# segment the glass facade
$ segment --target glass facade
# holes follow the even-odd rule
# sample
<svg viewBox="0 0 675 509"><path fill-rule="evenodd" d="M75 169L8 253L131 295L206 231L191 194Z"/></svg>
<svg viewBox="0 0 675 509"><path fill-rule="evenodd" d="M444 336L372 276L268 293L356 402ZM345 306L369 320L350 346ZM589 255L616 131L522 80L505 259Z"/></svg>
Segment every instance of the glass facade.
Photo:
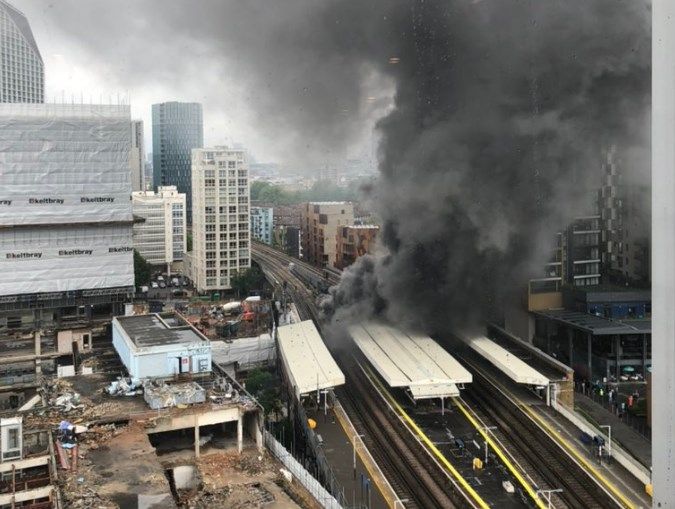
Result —
<svg viewBox="0 0 675 509"><path fill-rule="evenodd" d="M0 102L9 103L44 103L44 67L42 58L25 15L3 0L0 0L0 57L1 61L0 72Z"/></svg>
<svg viewBox="0 0 675 509"><path fill-rule="evenodd" d="M154 187L173 185L177 187L179 192L186 194L186 212L188 225L192 223L191 160L191 149L203 147L203 123L202 106L198 103L167 102L152 105L153 166L153 183Z"/></svg>

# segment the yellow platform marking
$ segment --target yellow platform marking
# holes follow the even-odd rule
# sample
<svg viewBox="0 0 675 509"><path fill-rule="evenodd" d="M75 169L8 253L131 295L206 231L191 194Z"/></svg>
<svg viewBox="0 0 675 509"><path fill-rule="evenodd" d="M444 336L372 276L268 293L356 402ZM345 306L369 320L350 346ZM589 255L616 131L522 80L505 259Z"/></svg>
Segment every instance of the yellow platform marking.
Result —
<svg viewBox="0 0 675 509"><path fill-rule="evenodd" d="M556 439L556 441L580 463L594 476L600 481L602 485L616 497L623 507L630 509L637 507L621 493L615 485L604 476L578 452L576 448L570 444L555 430L544 420L526 405L514 398L517 404L541 426L548 433Z"/></svg>
<svg viewBox="0 0 675 509"><path fill-rule="evenodd" d="M509 398L541 427L588 471L600 481L602 485L616 497L616 501L621 503L622 506L628 509L635 509L636 506L630 501L605 477L590 463L566 440L533 410L496 382L489 380L487 381L506 394L508 393ZM473 367L478 371L482 371L480 369Z"/></svg>
<svg viewBox="0 0 675 509"><path fill-rule="evenodd" d="M418 437L427 447L433 454L447 469L470 497L474 500L477 505L483 509L487 509L490 507L468 483L464 478L447 459L443 454L417 425L414 421L373 374L367 367L364 367L370 379L377 385L384 396L414 431Z"/></svg>
<svg viewBox="0 0 675 509"><path fill-rule="evenodd" d="M476 420L469 412L460 398L453 398L454 402L469 421L483 437L492 448L507 468L523 487L536 504L541 509L547 509L548 505L544 503L542 499L538 496L532 486L516 468L497 444L482 426Z"/></svg>

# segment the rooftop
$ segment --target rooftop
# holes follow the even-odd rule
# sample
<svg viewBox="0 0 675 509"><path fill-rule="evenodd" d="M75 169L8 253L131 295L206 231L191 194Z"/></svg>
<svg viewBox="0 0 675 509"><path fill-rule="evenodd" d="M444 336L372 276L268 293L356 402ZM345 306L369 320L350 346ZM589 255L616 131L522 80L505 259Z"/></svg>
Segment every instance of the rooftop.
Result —
<svg viewBox="0 0 675 509"><path fill-rule="evenodd" d="M651 300L651 291L650 289L604 284L603 285L583 286L575 287L571 289L575 295L584 296L587 301L612 300L632 301L633 300Z"/></svg>
<svg viewBox="0 0 675 509"><path fill-rule="evenodd" d="M158 314L150 314L146 315L122 316L113 318L121 327L135 345L140 348L158 346L180 344L190 344L208 342L208 339L191 326L187 324L175 315L167 315L163 317Z"/></svg>
<svg viewBox="0 0 675 509"><path fill-rule="evenodd" d="M295 389L297 396L322 389L331 388L345 383L345 377L328 350L314 324L310 319L299 323L281 326L277 330L280 354L289 377Z"/></svg>
<svg viewBox="0 0 675 509"><path fill-rule="evenodd" d="M560 310L548 310L546 311L535 311L534 314L538 316L554 320L565 325L597 335L608 335L651 334L651 319L618 321L586 313L576 311Z"/></svg>
<svg viewBox="0 0 675 509"><path fill-rule="evenodd" d="M461 337L471 348L482 356L517 383L529 385L547 386L549 383L549 379L512 353L488 338L483 336L477 336L473 337Z"/></svg>
<svg viewBox="0 0 675 509"><path fill-rule="evenodd" d="M349 327L349 333L363 354L391 387L407 387L414 399L455 396L459 394L456 384L472 382L472 376L461 364L431 338L420 334L405 332L387 325L374 322L368 322Z"/></svg>

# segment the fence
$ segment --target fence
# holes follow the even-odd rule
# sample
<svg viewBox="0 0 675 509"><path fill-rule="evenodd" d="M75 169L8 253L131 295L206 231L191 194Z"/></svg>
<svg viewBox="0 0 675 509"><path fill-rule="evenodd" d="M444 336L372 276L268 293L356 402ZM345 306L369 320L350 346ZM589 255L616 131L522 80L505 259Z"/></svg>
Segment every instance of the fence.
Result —
<svg viewBox="0 0 675 509"><path fill-rule="evenodd" d="M266 446L274 455L291 473L295 479L299 481L306 490L326 509L339 509L343 506L322 486L320 482L311 475L289 452L284 446L280 443L266 430L264 430L265 442Z"/></svg>

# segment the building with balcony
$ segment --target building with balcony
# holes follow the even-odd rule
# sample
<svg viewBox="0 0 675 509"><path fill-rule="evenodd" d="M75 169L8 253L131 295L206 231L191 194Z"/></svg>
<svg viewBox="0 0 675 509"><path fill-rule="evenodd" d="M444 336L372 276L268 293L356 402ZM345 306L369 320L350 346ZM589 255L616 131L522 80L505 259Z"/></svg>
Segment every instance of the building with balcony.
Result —
<svg viewBox="0 0 675 509"><path fill-rule="evenodd" d="M337 238L337 247L335 268L342 270L356 261L359 257L373 252L374 247L379 231L379 226L373 225L347 225L338 227Z"/></svg>
<svg viewBox="0 0 675 509"><path fill-rule="evenodd" d="M337 237L338 227L354 224L354 208L352 202L310 202L303 205L301 224L301 234L302 250L304 259L315 266L323 268L334 268L337 258Z"/></svg>
<svg viewBox="0 0 675 509"><path fill-rule="evenodd" d="M272 244L274 221L273 212L273 208L269 207L251 207L251 234L252 238L269 245Z"/></svg>
<svg viewBox="0 0 675 509"><path fill-rule="evenodd" d="M183 260L184 252L186 248L186 195L178 192L176 186L160 186L157 192L149 191L141 191L132 193L133 215L144 220L134 222L133 231L133 240L134 248L150 263L154 265L172 264Z"/></svg>
<svg viewBox="0 0 675 509"><path fill-rule="evenodd" d="M230 280L238 271L247 270L251 266L250 224L250 194L247 156L245 150L226 147L196 149L192 150L192 159L193 251L186 254L186 273L199 292L213 291L231 288Z"/></svg>

